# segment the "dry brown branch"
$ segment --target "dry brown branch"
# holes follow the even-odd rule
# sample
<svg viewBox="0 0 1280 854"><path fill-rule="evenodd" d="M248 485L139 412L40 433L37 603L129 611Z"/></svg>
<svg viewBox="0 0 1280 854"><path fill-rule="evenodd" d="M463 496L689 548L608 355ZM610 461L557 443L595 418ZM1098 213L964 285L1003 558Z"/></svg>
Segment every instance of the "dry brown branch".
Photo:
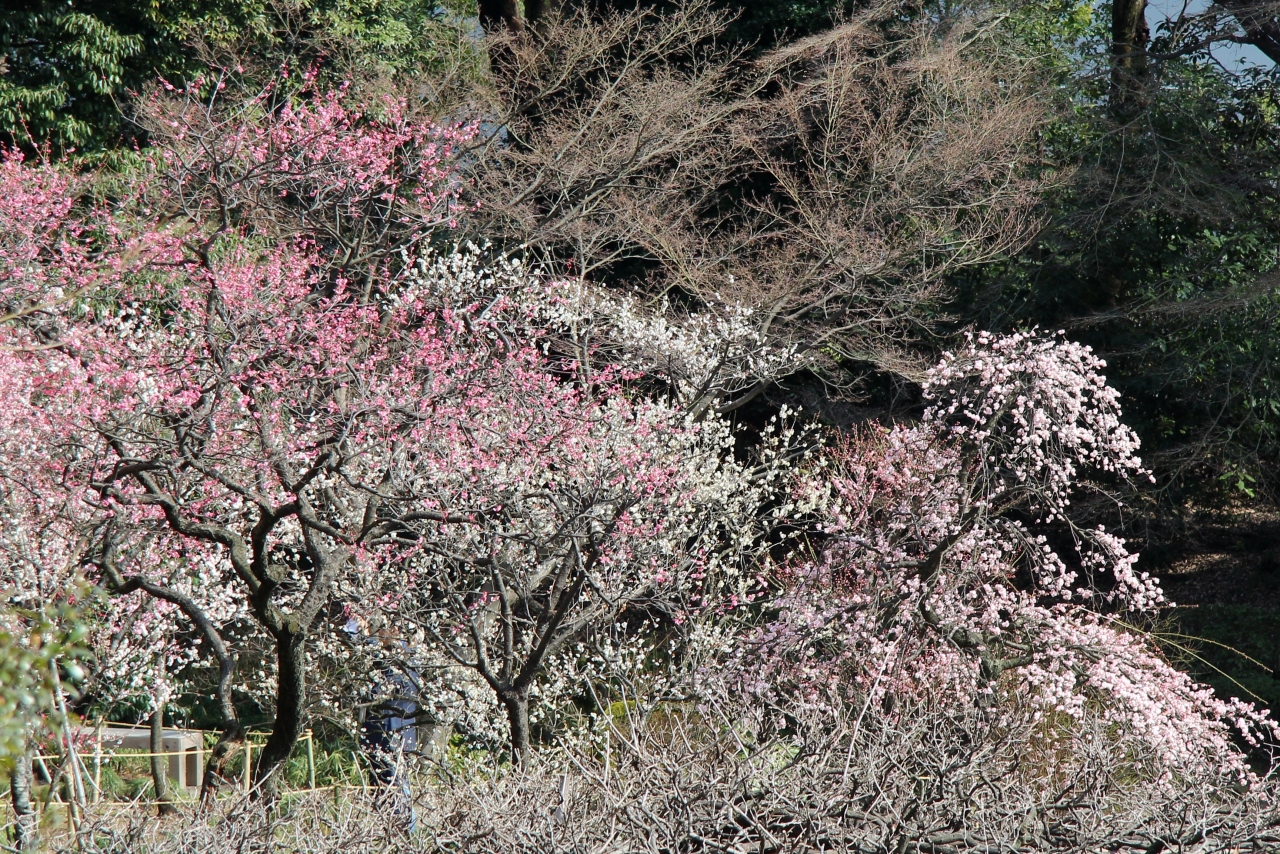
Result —
<svg viewBox="0 0 1280 854"><path fill-rule="evenodd" d="M593 748L551 752L523 771L463 761L426 777L416 791L417 830L407 831L407 814L382 795L352 790L295 795L275 818L248 801L227 802L212 820L191 815L172 823L90 814L82 839L97 840L94 851L209 854L273 850L312 854L335 852L489 852L505 854L668 854L672 852L884 852L1184 852L1265 851L1280 843L1280 812L1266 784L1249 791L1209 769L1197 779L1156 780L1143 775L1140 756L1133 765L1116 765L1117 734L1099 726L1092 753L1063 754L1053 735L1060 722L1027 718L1019 725L996 727L980 709L956 715L923 703L890 711L856 704L837 718L808 715L798 708L782 711L755 701L662 704L645 715L617 721Z"/></svg>
<svg viewBox="0 0 1280 854"><path fill-rule="evenodd" d="M1020 63L998 51L980 22L894 29L884 7L750 64L715 41L725 21L697 2L665 16L643 11L544 20L539 36L500 34L512 59L511 74L500 80L492 132L476 155L475 232L506 247L520 246L556 271L621 286L638 285L648 296L677 295L698 304L731 300L759 310L765 336L911 376L920 368L910 349L932 326L928 315L944 295L944 276L960 267L985 262L1022 247L1038 228L1037 197L1050 181L1032 168L1032 144L1048 108Z"/></svg>
<svg viewBox="0 0 1280 854"><path fill-rule="evenodd" d="M877 13L873 13L767 57L763 70L781 94L761 101L753 120L753 166L767 177L773 190L756 204L764 224L749 253L733 252L734 259L750 260L733 272L759 289L755 300L773 307L779 325L803 328L802 340L904 375L918 367L905 347L929 326L924 313L944 296L944 275L964 266L983 263L1020 248L1037 230L1036 199L1046 183L1028 168L1029 144L1046 115L1018 64L996 53L977 24L960 24L944 34L925 27L886 37Z"/></svg>

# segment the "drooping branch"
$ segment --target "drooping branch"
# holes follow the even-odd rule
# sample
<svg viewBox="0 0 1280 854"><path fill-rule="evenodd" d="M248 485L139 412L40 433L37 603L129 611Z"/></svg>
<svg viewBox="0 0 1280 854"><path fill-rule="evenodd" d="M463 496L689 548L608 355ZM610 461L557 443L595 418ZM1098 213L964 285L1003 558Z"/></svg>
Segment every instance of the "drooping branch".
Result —
<svg viewBox="0 0 1280 854"><path fill-rule="evenodd" d="M125 575L119 566L115 538L110 526L104 533L98 566L107 580L112 594L122 596L139 589L153 598L176 605L199 632L217 661L219 670L216 694L223 730L210 755L201 784L201 802L210 804L224 774L227 763L244 738L244 731L239 719L232 692L236 661L222 637L219 629L194 599L169 587L156 583L137 573Z"/></svg>

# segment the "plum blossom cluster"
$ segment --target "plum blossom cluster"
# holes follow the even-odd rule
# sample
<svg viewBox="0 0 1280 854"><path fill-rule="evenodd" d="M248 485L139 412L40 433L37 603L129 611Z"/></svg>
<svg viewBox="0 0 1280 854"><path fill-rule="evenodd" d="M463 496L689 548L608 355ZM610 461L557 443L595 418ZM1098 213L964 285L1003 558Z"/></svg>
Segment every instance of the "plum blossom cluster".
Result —
<svg viewBox="0 0 1280 854"><path fill-rule="evenodd" d="M762 509L776 492L796 439L783 420L776 423L750 466L733 458L734 435L720 417L693 418L684 407L635 396L624 383L638 372L587 356L571 365L570 374L590 380L571 384L551 376L550 368L567 364L551 352L546 313L536 294L543 285L512 258L482 266L475 248L418 261L418 273L384 301L383 311L418 316L438 311L454 341L490 354L476 366L456 362L438 372L431 413L405 428L414 450L411 468L380 464L371 469L385 521L368 529L356 559L361 567L342 587L348 609L367 623L393 626L396 640L384 654L406 670L427 675L421 700L470 732L483 732L472 715L474 678L447 675L461 668L479 676L506 710L512 733L523 731L588 672L580 646L597 628L625 615L662 614L679 625L708 610L745 603L758 591L754 562L766 521Z"/></svg>
<svg viewBox="0 0 1280 854"><path fill-rule="evenodd" d="M67 487L69 457L44 451L55 449L65 436L61 429L68 412L59 406L59 394L66 384L86 382L76 363L51 361L42 347L33 350L27 331L6 325L0 336L0 454L12 462L0 476L0 551L6 570L0 585L5 601L0 609L7 631L30 638L33 625L47 625L47 632L74 632L95 658L89 682L78 686L107 701L153 697L158 687L168 683L163 674L165 661L177 666L192 659L191 647L176 642L176 633L188 625L170 606L138 595L116 599L94 596L88 589L85 564L94 549L95 529L101 518L101 506L89 492ZM72 302L58 284L46 289L47 298L18 305L13 314L33 322L37 331L57 335L61 346L70 350L66 326L48 319ZM214 613L221 612L222 592L215 589L207 600ZM59 625L60 616L68 614L84 624Z"/></svg>
<svg viewBox="0 0 1280 854"><path fill-rule="evenodd" d="M5 152L0 158L0 180L7 191L0 200L0 216L6 225L0 244L0 261L6 273L0 291L3 296L5 314L34 310L42 301L62 299L65 293L77 291L95 276L96 270L83 239L84 226L70 216L74 203L73 178L45 164L28 165L20 152Z"/></svg>
<svg viewBox="0 0 1280 854"><path fill-rule="evenodd" d="M224 79L195 81L183 90L157 89L140 110L140 120L153 140L148 153L156 179L143 186L144 203L154 210L169 212L199 225L202 234L186 243L200 255L212 249L211 235L233 231L271 242L301 242L322 252L326 266L361 280L367 296L376 289L375 279L395 275L403 255L412 255L435 229L453 227L466 206L458 201L463 187L455 162L478 132L475 123L440 123L415 115L409 100L387 97L375 103L356 103L347 90L316 91L313 73L307 73L301 93L283 93L271 85L247 98L229 96Z"/></svg>
<svg viewBox="0 0 1280 854"><path fill-rule="evenodd" d="M1108 385L1100 371L1106 364L1086 346L1031 331L999 337L984 333L969 336L968 345L957 353L948 353L928 372L924 384L925 399L930 405L923 420L948 426L952 441L963 447L989 449L985 456L976 456L987 493L1004 493L1019 489L1035 489L1048 519L1066 519L1066 507L1085 470L1125 475L1142 473L1137 433L1122 423L1118 392Z"/></svg>
<svg viewBox="0 0 1280 854"><path fill-rule="evenodd" d="M696 412L712 405L732 404L739 397L804 367L807 361L796 344L773 339L767 332L768 323L764 311L729 301L707 300L700 310L676 313L667 297L649 311L633 296L616 296L588 286L583 280L558 283L550 316L558 327L573 332L580 348L594 343L619 362L664 379L671 385L677 399Z"/></svg>
<svg viewBox="0 0 1280 854"><path fill-rule="evenodd" d="M787 568L780 619L762 628L742 658L745 686L758 693L788 692L812 709L834 708L858 696L880 704L908 697L957 708L981 705L1000 715L1042 721L1068 743L1095 718L1111 732L1118 755L1144 756L1150 774L1193 773L1210 761L1247 773L1233 737L1253 741L1274 733L1267 714L1237 700L1223 701L1170 665L1148 639L1126 622L1164 603L1156 581L1139 571L1123 540L1101 529L1086 529L1073 524L1069 502L1089 470L1120 476L1142 473L1134 434L1121 423L1116 396L1098 372L1101 365L1085 348L1052 337L976 337L960 356L948 356L930 374L924 393L931 403L918 424L865 430L838 445L802 477L787 513L814 515L825 538L819 555ZM1057 537L1074 545L1064 553L1024 523L1027 518L1056 522ZM1073 748L1049 754L1069 762Z"/></svg>
<svg viewBox="0 0 1280 854"><path fill-rule="evenodd" d="M530 699L546 703L553 694L542 673L566 673L583 657L577 645L589 632L625 614L663 614L679 624L723 603L749 601L754 592L753 559L765 521L761 510L781 476L781 466L767 463L751 471L733 459L729 427L717 419L690 422L680 410L658 403L630 400L620 392L595 400L572 387L544 380L520 388L510 383L496 396L465 413L467 430L438 414L415 433L415 480L411 489L389 481L389 494L412 492L416 509L405 508L369 545L367 569L353 576L350 590L364 615L381 610L389 623L415 635L399 654L420 670L443 662L477 672L506 707L514 728L524 725Z"/></svg>
<svg viewBox="0 0 1280 854"><path fill-rule="evenodd" d="M471 244L437 257L426 251L416 265L417 286L438 294L452 305L476 307L483 315L504 306L519 306L528 333L555 345L557 353L590 369L591 364L620 366L664 383L675 401L695 415L712 406L730 410L770 383L800 369L811 362L798 345L770 336L765 312L732 301L707 300L698 311L677 312L667 298L654 307L643 306L636 296L618 295L584 280L555 279L525 266L518 257L506 256L484 261L484 250Z"/></svg>
<svg viewBox="0 0 1280 854"><path fill-rule="evenodd" d="M134 234L125 229L116 211L94 196L89 179L40 160L28 160L20 151L4 150L0 152L0 221L5 224L0 239L0 319L5 322L3 346L7 349L55 346L66 331L55 319L98 292L118 286L124 276L149 260L174 260L156 257L155 233Z"/></svg>

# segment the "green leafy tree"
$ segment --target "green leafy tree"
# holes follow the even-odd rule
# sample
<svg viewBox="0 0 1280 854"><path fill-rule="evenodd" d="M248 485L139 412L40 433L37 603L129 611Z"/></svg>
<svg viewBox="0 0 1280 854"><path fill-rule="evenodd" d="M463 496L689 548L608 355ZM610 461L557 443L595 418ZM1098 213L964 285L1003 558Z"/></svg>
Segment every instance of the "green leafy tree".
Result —
<svg viewBox="0 0 1280 854"><path fill-rule="evenodd" d="M35 722L53 707L56 693L60 688L73 686L81 680L83 671L77 661L83 654L83 643L86 633L77 611L66 605L36 610L0 605L0 770L10 770L13 759L23 753ZM58 676L59 668L64 675Z"/></svg>
<svg viewBox="0 0 1280 854"><path fill-rule="evenodd" d="M119 110L119 101L157 76L181 76L192 57L183 40L191 27L203 24L210 33L244 25L248 4L235 0L205 3L157 0L145 4L123 0L41 0L24 9L0 16L0 44L6 71L0 79L0 131L11 141L40 144L47 142L59 148L95 148L118 143L131 134Z"/></svg>
<svg viewBox="0 0 1280 854"><path fill-rule="evenodd" d="M5 72L0 77L0 140L32 146L48 144L58 151L95 151L140 141L139 130L127 120L129 98L162 77L178 85L206 71L211 60L230 60L262 74L322 65L338 76L393 76L423 69L458 52L467 4L417 0L157 0L39 0L23 10L0 15L0 47Z"/></svg>
<svg viewBox="0 0 1280 854"><path fill-rule="evenodd" d="M1031 49L1043 49L1045 68L1059 94L1058 119L1043 133L1043 164L1071 177L1045 200L1046 226L1033 246L1006 261L967 274L954 307L962 322L990 329L1037 325L1064 328L1108 356L1110 379L1122 392L1161 481L1164 511L1192 500L1276 490L1280 483L1280 377L1273 368L1280 343L1280 304L1271 274L1277 262L1274 222L1279 213L1275 179L1280 157L1276 79L1272 73L1232 74L1213 61L1197 32L1173 24L1158 29L1140 63L1125 66L1117 89L1109 14L1067 16L1064 10L1023 16L1009 32Z"/></svg>

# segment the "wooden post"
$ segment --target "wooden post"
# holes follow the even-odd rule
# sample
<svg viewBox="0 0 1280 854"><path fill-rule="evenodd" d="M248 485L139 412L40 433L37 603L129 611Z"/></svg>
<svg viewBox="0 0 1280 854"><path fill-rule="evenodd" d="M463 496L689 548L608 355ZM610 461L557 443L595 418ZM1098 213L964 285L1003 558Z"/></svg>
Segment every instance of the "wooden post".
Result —
<svg viewBox="0 0 1280 854"><path fill-rule="evenodd" d="M309 788L313 790L316 788L314 755L312 731L308 729L305 734L307 745Z"/></svg>
<svg viewBox="0 0 1280 854"><path fill-rule="evenodd" d="M244 752L243 787L246 794L250 791L251 785L252 747L251 741L247 733L246 734L244 745Z"/></svg>
<svg viewBox="0 0 1280 854"><path fill-rule="evenodd" d="M102 801L101 781L102 763L103 758L102 751L102 739L103 721L100 716L96 724L95 738L94 766L93 781L94 790L93 799L93 803L97 804Z"/></svg>

